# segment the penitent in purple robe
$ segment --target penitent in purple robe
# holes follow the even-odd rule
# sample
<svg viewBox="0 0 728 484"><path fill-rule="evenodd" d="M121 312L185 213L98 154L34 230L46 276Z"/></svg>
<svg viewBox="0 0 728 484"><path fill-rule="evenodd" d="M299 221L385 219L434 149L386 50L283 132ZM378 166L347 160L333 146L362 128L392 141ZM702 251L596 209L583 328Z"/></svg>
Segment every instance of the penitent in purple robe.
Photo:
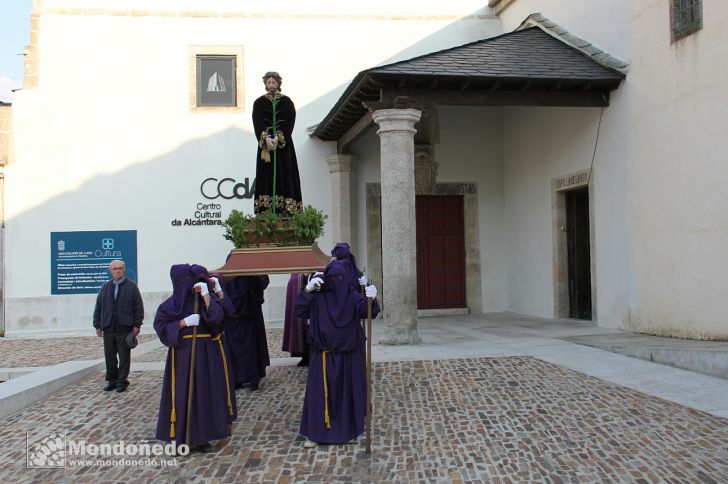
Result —
<svg viewBox="0 0 728 484"><path fill-rule="evenodd" d="M355 256L351 253L350 246L347 242L340 242L335 245L331 252L331 255L338 260L343 262L344 266L349 274L351 280L351 284L353 288L359 291L360 289L358 280L363 274L357 267Z"/></svg>
<svg viewBox="0 0 728 484"><path fill-rule="evenodd" d="M264 301L264 291L269 284L269 278L266 274L262 276L240 276L223 283L225 318L224 324L225 334L231 351L232 367L235 383L240 384L250 383L254 385L266 375L266 368L270 363L266 332L262 309Z"/></svg>
<svg viewBox="0 0 728 484"><path fill-rule="evenodd" d="M291 356L302 356L305 351L308 351L306 339L307 320L297 317L294 311L294 302L297 296L305 286L307 279L305 274L297 273L293 273L290 277L287 286L285 304L284 325L284 329L282 345L282 350L291 353Z"/></svg>
<svg viewBox="0 0 728 484"><path fill-rule="evenodd" d="M309 369L300 429L300 433L315 442L327 444L343 443L355 438L364 432L366 412L366 378L361 349L366 338L359 320L367 315L367 299L351 287L349 270L343 261L333 261L324 272L324 286L320 292L300 293L295 301L295 310L298 317L311 319L308 334L310 349ZM372 309L372 318L378 314L379 307L375 299Z"/></svg>
<svg viewBox="0 0 728 484"><path fill-rule="evenodd" d="M173 265L170 271L173 285L173 295L160 305L155 316L154 327L162 343L169 347L164 377L156 435L159 440L187 443L188 390L192 356L193 328L189 327L180 328L180 320L194 313L194 300L198 296L191 291L198 279L187 264ZM225 369L224 352L220 337L224 315L222 306L216 295L210 292L211 300L208 309L200 296L199 303L200 325L196 329L194 372L189 444L193 446L202 445L212 440L224 439L230 435L230 422L236 405L234 395L230 395Z"/></svg>
<svg viewBox="0 0 728 484"><path fill-rule="evenodd" d="M232 353L230 348L228 336L222 330L219 334L219 341L217 337L215 339L220 349L221 357L223 364L223 369L226 374L226 381L227 387L225 390L226 402L229 396L230 406L233 412L228 412L228 419L231 423L237 419L237 403L234 395L235 389L235 383L232 366ZM195 264L191 264L190 268L194 277L199 281L203 281L207 283L211 295L214 291L214 284L207 269L203 266ZM219 300L223 307L223 311L225 311L224 299ZM224 330L224 320L222 326Z"/></svg>

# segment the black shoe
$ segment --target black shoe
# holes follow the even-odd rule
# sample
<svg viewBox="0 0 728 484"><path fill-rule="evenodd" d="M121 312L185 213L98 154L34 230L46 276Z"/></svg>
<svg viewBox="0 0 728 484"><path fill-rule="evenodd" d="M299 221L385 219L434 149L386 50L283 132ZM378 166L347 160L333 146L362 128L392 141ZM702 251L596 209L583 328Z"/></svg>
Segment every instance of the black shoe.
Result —
<svg viewBox="0 0 728 484"><path fill-rule="evenodd" d="M250 389L251 391L255 391L259 389L259 380L256 380L250 383Z"/></svg>
<svg viewBox="0 0 728 484"><path fill-rule="evenodd" d="M190 447L190 451L192 452L207 453L212 451L213 449L212 445L208 443Z"/></svg>
<svg viewBox="0 0 728 484"><path fill-rule="evenodd" d="M125 391L126 391L127 387L126 385L121 385L123 386L117 386L116 388L116 392L121 393Z"/></svg>
<svg viewBox="0 0 728 484"><path fill-rule="evenodd" d="M237 383L236 382L235 387L236 390L241 389L245 386L244 385L243 383Z"/></svg>
<svg viewBox="0 0 728 484"><path fill-rule="evenodd" d="M299 367L308 367L308 361L305 359L301 359L301 361L296 365Z"/></svg>
<svg viewBox="0 0 728 484"><path fill-rule="evenodd" d="M102 389L105 391L113 391L115 388L116 390L116 385L112 383L107 383L107 385Z"/></svg>

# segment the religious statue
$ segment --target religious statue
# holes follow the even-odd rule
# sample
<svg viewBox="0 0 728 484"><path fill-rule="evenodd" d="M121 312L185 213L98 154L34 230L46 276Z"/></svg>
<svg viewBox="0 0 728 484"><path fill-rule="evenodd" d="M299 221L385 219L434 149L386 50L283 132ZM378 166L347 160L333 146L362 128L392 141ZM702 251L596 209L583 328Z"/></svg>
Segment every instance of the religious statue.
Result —
<svg viewBox="0 0 728 484"><path fill-rule="evenodd" d="M254 101L252 116L255 134L258 138L258 145L256 161L256 176L254 200L254 213L259 213L274 209L277 213L285 215L303 211L303 207L298 166L292 135L295 123L296 111L293 101L281 93L282 78L277 72L269 71L262 77L267 93Z"/></svg>

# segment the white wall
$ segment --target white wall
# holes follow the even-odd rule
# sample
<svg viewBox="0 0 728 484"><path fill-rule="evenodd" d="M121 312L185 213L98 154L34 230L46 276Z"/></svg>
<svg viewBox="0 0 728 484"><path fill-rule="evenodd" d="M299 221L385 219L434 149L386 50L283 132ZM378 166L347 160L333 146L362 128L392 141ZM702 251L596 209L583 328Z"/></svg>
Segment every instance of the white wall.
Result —
<svg viewBox="0 0 728 484"><path fill-rule="evenodd" d="M728 256L723 249L728 242L728 216L724 210L728 197L724 188L728 179L724 158L728 142L722 132L728 118L728 72L724 60L728 43L722 27L728 19L728 3L716 0L705 0L703 29L677 42L671 44L669 2L650 0L635 2L617 1L517 0L501 14L506 32L519 24L528 14L538 11L561 26L630 64L627 80L612 97L612 106L605 111L615 125L622 125L622 133L600 147L605 159L616 160L595 165L598 307L600 324L615 325L642 332L692 338L728 339L728 329L723 321L728 310L728 301L724 296L724 275L728 270ZM536 307L548 314L547 297ZM613 235L621 231L627 234L626 238Z"/></svg>
<svg viewBox="0 0 728 484"><path fill-rule="evenodd" d="M550 178L590 167L599 119L599 110L584 108L566 110L514 108L507 110L505 151L506 181L506 219L509 254L509 307L514 311L550 317L554 315L552 234L550 204ZM629 142L630 136L629 123L632 77L630 72L625 82L611 95L610 106L604 109L598 145L593 164L594 244L593 278L596 285L595 319L600 326L630 327L634 291L632 202ZM629 23L629 2L622 0L516 0L500 14L505 31L512 31L530 14L538 12L565 29L622 61L630 62Z"/></svg>
<svg viewBox="0 0 728 484"><path fill-rule="evenodd" d="M650 333L705 338L728 338L728 326L724 323L728 308L725 279L728 272L728 202L726 156L728 141L724 132L728 122L728 68L725 63L728 41L724 27L728 17L728 3L718 0L704 0L704 29L675 43L670 43L668 2L649 0L630 7L630 48L634 54L629 76L633 87L630 116L632 168L634 187L636 310L632 321L634 329Z"/></svg>
<svg viewBox="0 0 728 484"><path fill-rule="evenodd" d="M515 0L499 16L503 23L504 32L512 31L531 14L539 12L574 35L586 40L613 56L625 61L629 58L628 27L629 3L636 8L642 8L644 2L632 0Z"/></svg>
<svg viewBox="0 0 728 484"><path fill-rule="evenodd" d="M594 218L593 222L596 259L593 263L597 313L593 317L602 326L622 326L628 313L628 248L629 234L625 175L626 167L622 144L624 129L618 106L604 109L596 155L594 152L601 108L506 108L504 116L505 216L507 251L508 307L510 311L547 317L554 317L554 295L553 224L551 180L577 171L591 169L592 163Z"/></svg>
<svg viewBox="0 0 728 484"><path fill-rule="evenodd" d="M596 284L596 320L600 326L629 328L633 308L634 280L633 244L634 226L632 215L632 181L629 165L631 159L628 148L631 135L628 119L629 111L628 99L632 85L628 78L611 96L610 106L603 110L599 139L592 174L594 181L594 235L595 250L594 277Z"/></svg>
<svg viewBox="0 0 728 484"><path fill-rule="evenodd" d="M172 228L171 219L189 217L200 200L199 185L206 177L254 178L256 137L251 133L250 110L253 100L263 93L261 76L266 70L276 69L284 76L283 91L295 101L298 112L295 135L304 202L328 212L331 204L326 157L335 151L335 145L308 138L305 129L321 121L357 72L378 65L465 43L499 32L500 24L478 0L449 5L434 1L387 2L382 0L355 4L325 1L277 3L272 13L268 5L229 0L191 1L45 0L40 14L39 87L17 93L14 100L16 162L6 169L6 295L8 332L87 326L91 310L84 297L67 296L69 309L58 315L58 296L50 296L49 231L137 229L138 233L139 283L143 293L158 294L169 290L168 266L181 262L197 262L212 268L220 266L231 246L214 227ZM245 112L235 114L189 112L188 50L191 45L233 45L244 47ZM225 213L234 208L252 211L252 201L221 202ZM329 227L320 245L325 248L332 244ZM284 278L276 278L274 286L283 287Z"/></svg>
<svg viewBox="0 0 728 484"><path fill-rule="evenodd" d="M552 211L551 206L551 178L589 168L599 112L593 109L561 108L506 108L504 115L505 235L507 242L507 293L509 310L517 312L547 317L553 316Z"/></svg>
<svg viewBox="0 0 728 484"><path fill-rule="evenodd" d="M440 164L438 182L465 182L477 184L481 269L483 312L495 312L507 309L506 290L507 274L506 270L504 221L503 124L502 109L497 107L462 107L440 106L440 126L448 128L441 131L441 142L436 149L437 160Z"/></svg>

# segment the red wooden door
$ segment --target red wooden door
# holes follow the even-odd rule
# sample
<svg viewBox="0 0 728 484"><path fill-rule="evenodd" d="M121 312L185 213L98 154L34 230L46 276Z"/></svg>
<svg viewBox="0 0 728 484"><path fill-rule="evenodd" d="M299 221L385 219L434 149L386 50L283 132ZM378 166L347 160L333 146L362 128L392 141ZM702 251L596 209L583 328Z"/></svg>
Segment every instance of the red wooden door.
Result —
<svg viewBox="0 0 728 484"><path fill-rule="evenodd" d="M465 287L465 262L463 200L463 196L435 196L423 195L416 197L417 249L417 293L419 309L466 308Z"/></svg>

